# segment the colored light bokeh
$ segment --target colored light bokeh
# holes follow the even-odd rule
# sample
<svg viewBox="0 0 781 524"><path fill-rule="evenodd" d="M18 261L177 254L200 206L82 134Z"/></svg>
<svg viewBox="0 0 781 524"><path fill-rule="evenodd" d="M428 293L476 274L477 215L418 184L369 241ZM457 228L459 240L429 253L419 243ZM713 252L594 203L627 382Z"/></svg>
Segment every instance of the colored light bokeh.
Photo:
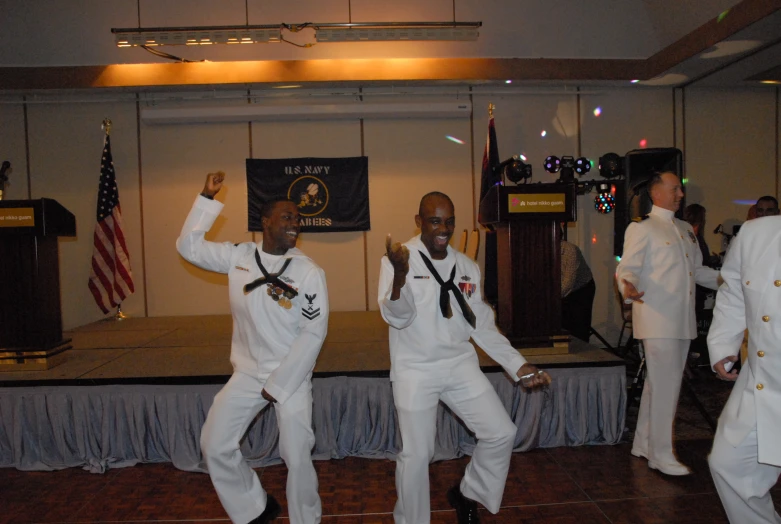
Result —
<svg viewBox="0 0 781 524"><path fill-rule="evenodd" d="M594 200L594 204L595 208L599 213L603 214L607 214L613 211L615 207L616 202L615 198L612 193L599 193ZM595 244L595 241L591 242Z"/></svg>
<svg viewBox="0 0 781 524"><path fill-rule="evenodd" d="M462 145L466 143L462 140L452 136L448 135L446 135L446 139L447 139L453 142Z"/></svg>
<svg viewBox="0 0 781 524"><path fill-rule="evenodd" d="M546 130L542 130L541 133L541 137L545 137L547 135L547 131Z"/></svg>
<svg viewBox="0 0 781 524"><path fill-rule="evenodd" d="M647 144L647 139L644 138L639 141L639 146L642 148L646 148Z"/></svg>
<svg viewBox="0 0 781 524"><path fill-rule="evenodd" d="M601 115L602 111L601 107L596 107L593 111L593 113L595 117L599 117Z"/></svg>

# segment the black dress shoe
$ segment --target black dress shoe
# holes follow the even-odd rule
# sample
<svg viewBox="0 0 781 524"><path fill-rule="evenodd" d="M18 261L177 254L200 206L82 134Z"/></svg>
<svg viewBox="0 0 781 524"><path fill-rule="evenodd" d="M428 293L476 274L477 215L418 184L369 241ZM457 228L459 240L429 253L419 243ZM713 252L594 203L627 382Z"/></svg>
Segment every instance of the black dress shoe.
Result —
<svg viewBox="0 0 781 524"><path fill-rule="evenodd" d="M448 503L456 510L458 524L479 524L478 508L476 502L467 498L461 493L459 483L448 489L447 496Z"/></svg>
<svg viewBox="0 0 781 524"><path fill-rule="evenodd" d="M268 524L277 518L281 511L281 507L277 500L272 496L268 494L266 507L262 513L256 518L252 520L249 524Z"/></svg>

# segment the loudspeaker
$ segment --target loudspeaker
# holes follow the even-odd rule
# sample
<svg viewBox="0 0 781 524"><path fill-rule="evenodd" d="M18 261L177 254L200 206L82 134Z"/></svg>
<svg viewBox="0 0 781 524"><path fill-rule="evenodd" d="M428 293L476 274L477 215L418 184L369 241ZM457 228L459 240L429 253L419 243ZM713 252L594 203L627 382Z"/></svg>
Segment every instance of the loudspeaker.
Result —
<svg viewBox="0 0 781 524"><path fill-rule="evenodd" d="M621 256L623 251L624 236L626 228L631 221L650 212L652 204L647 188L647 181L655 172L673 172L682 179L684 170L682 152L676 148L653 148L649 149L640 149L629 151L624 158L624 166L625 178L624 183L619 185L616 195L617 204L615 216L614 241L614 256ZM682 201L681 207L676 213L677 218L681 218L686 203ZM623 191L619 190L620 185L624 186Z"/></svg>

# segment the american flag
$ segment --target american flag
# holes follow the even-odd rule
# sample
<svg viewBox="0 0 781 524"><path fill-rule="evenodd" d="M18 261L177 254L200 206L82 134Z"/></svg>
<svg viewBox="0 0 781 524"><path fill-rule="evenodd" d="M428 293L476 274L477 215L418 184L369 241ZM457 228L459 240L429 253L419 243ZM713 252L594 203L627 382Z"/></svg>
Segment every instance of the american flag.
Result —
<svg viewBox="0 0 781 524"><path fill-rule="evenodd" d="M121 214L121 209L112 158L109 135L105 139L101 162L101 170L97 204L97 220L93 240L93 252L89 282L89 288L93 295L97 304L104 313L108 313L110 308L116 307L129 295L134 292L131 268L124 235Z"/></svg>
<svg viewBox="0 0 781 524"><path fill-rule="evenodd" d="M501 183L501 175L498 171L498 167L500 163L494 120L492 114L489 119L488 130L488 134L482 162L480 201L483 199L491 187Z"/></svg>
<svg viewBox="0 0 781 524"><path fill-rule="evenodd" d="M481 202L491 188L503 182L498 167L500 163L497 140L493 115L491 113L489 117L487 138L482 163L480 199ZM485 263L483 296L486 301L494 306L498 305L498 271L497 260L498 260L496 231L488 227L485 234Z"/></svg>

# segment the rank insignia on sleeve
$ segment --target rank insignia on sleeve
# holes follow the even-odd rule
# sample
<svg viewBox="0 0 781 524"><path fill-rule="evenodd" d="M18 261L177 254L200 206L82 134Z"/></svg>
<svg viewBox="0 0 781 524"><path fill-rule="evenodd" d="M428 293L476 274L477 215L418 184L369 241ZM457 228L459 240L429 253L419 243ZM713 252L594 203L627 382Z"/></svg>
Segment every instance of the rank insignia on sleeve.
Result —
<svg viewBox="0 0 781 524"><path fill-rule="evenodd" d="M317 294L310 295L305 293L305 297L308 302L307 306L302 309L302 315L309 320L312 320L320 315L320 308L318 307L316 308L313 303L317 296Z"/></svg>
<svg viewBox="0 0 781 524"><path fill-rule="evenodd" d="M458 286L462 294L468 298L471 298L472 294L476 291L476 284L474 284L463 282L458 282Z"/></svg>

